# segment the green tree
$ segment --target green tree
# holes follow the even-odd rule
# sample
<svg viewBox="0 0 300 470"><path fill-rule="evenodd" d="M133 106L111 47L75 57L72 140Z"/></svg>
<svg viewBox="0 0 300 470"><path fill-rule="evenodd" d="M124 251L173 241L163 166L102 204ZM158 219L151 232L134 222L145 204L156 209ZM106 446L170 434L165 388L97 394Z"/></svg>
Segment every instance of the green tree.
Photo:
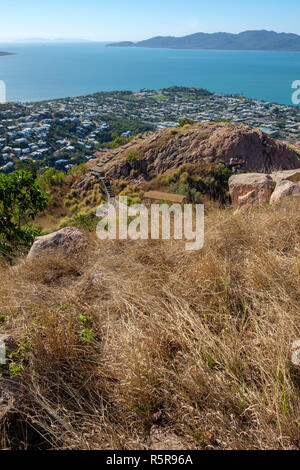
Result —
<svg viewBox="0 0 300 470"><path fill-rule="evenodd" d="M52 167L53 168L46 169L41 176L38 181L41 182L42 187L44 183L47 189L48 188L52 186L61 185L63 181L64 177L64 173L61 171L59 171Z"/></svg>
<svg viewBox="0 0 300 470"><path fill-rule="evenodd" d="M38 230L30 225L38 213L46 209L50 198L43 192L38 182L30 172L24 171L17 171L7 175L0 173L0 248L6 253L12 253L19 243L26 244L30 244L35 236L38 234Z"/></svg>
<svg viewBox="0 0 300 470"><path fill-rule="evenodd" d="M195 124L195 121L191 119L185 118L179 120L178 127L184 127L186 125L191 125Z"/></svg>

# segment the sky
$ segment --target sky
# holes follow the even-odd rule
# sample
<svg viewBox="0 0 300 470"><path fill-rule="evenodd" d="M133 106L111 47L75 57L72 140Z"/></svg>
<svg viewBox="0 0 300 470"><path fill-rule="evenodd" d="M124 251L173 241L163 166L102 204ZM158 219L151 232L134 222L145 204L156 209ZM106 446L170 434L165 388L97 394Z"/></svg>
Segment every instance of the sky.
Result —
<svg viewBox="0 0 300 470"><path fill-rule="evenodd" d="M74 38L98 41L110 41L129 40L136 41L160 35L182 36L198 32L216 32L220 31L236 33L251 29L263 29L300 34L300 0L227 0L87 0L0 0L1 27L0 34L0 42L34 38Z"/></svg>

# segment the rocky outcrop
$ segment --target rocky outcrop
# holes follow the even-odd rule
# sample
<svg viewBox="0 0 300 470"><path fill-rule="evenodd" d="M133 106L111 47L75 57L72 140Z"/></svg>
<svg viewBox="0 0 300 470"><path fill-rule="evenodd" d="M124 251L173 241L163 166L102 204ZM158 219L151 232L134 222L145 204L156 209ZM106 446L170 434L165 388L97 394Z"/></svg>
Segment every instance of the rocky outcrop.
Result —
<svg viewBox="0 0 300 470"><path fill-rule="evenodd" d="M83 249L87 246L87 238L83 235L81 231L76 228L71 227L67 227L58 231L45 236L37 237L35 240L27 257L27 259L33 259L39 256L44 253L51 253L56 252L59 250L67 254L74 252L79 251Z"/></svg>
<svg viewBox="0 0 300 470"><path fill-rule="evenodd" d="M137 161L134 162L134 167L127 157L129 149L121 150L105 168L106 176L111 179L126 179L135 183L147 181L169 170L184 164L222 162L229 168L260 173L269 173L284 170L288 170L300 168L300 160L298 154L282 142L274 139L259 130L230 123L208 123L160 131L145 138L143 142L131 146L130 152L135 152Z"/></svg>
<svg viewBox="0 0 300 470"><path fill-rule="evenodd" d="M250 174L239 174L232 176L229 180L229 189L233 206L236 211L246 211L254 207L258 207L268 203L273 203L278 202L288 196L296 196L300 195L300 169L293 171L283 171L270 174Z"/></svg>

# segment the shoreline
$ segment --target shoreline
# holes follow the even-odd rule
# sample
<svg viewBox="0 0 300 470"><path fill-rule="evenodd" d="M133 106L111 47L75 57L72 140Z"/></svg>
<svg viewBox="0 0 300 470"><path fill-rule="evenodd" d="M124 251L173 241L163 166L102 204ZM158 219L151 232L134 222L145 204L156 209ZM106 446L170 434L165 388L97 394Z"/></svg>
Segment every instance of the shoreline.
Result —
<svg viewBox="0 0 300 470"><path fill-rule="evenodd" d="M4 52L0 52L0 56L4 56L17 55L14 53Z"/></svg>
<svg viewBox="0 0 300 470"><path fill-rule="evenodd" d="M92 97L98 94L107 94L124 92L126 90L110 90L109 91L103 90L90 93L86 93L81 95L69 95L58 97L33 100L32 99L26 100L11 100L10 103L16 103L18 102L24 104L33 104L35 105L40 103L55 102L66 100L71 100L81 98ZM219 93L215 91L208 90L204 89L215 95L220 95L226 97L232 97L237 96L246 100L257 101L268 104L278 106L284 106L294 108L298 106L288 104L256 98L252 98L248 96L244 96L243 94ZM168 89L168 87L164 88L154 88L151 90L145 90L148 91L158 91ZM192 89L202 89L199 87L188 86L183 88ZM133 93L139 93L141 90L127 90ZM11 55L16 55L15 53Z"/></svg>

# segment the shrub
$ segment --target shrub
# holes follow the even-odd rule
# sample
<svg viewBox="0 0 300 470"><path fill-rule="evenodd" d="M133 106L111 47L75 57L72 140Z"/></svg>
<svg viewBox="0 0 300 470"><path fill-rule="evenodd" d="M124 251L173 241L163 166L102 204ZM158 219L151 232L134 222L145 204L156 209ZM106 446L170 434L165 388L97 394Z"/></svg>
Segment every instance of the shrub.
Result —
<svg viewBox="0 0 300 470"><path fill-rule="evenodd" d="M139 167L138 166L140 160L140 156L138 152L136 151L131 151L126 154L126 159L127 161L134 170L135 170Z"/></svg>
<svg viewBox="0 0 300 470"><path fill-rule="evenodd" d="M209 195L211 199L219 200L220 202L225 203L228 199L228 180L232 173L223 163L215 164L205 164L203 163L197 166L189 165L183 165L175 170L171 170L159 177L159 183L163 186L167 188L172 192L186 195L191 202L194 202L201 199L200 194Z"/></svg>
<svg viewBox="0 0 300 470"><path fill-rule="evenodd" d="M24 171L19 172L14 172L8 175L0 174L0 248L3 253L12 254L18 247L29 245L39 233L39 230L31 226L32 222L39 213L46 209L50 198L43 192L40 185L31 173Z"/></svg>
<svg viewBox="0 0 300 470"><path fill-rule="evenodd" d="M195 124L195 121L187 118L183 118L185 119L180 119L179 122L178 127L184 127L186 125L191 125Z"/></svg>
<svg viewBox="0 0 300 470"><path fill-rule="evenodd" d="M63 181L65 174L61 171L59 171L54 168L50 168L46 170L45 170L41 177L39 177L39 182L44 185L46 185L46 188L49 188L53 186L61 185Z"/></svg>
<svg viewBox="0 0 300 470"><path fill-rule="evenodd" d="M72 226L84 231L88 231L89 232L94 231L99 221L96 217L96 216L93 211L92 213L84 214L78 214L71 218L67 218L62 221L59 227L59 228L63 228L68 226Z"/></svg>

